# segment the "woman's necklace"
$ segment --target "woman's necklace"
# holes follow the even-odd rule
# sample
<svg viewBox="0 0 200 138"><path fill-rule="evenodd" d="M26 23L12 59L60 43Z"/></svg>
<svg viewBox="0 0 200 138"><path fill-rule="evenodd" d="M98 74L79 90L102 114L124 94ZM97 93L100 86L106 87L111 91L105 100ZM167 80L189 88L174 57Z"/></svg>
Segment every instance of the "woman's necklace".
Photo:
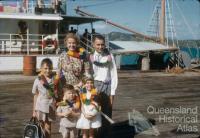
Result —
<svg viewBox="0 0 200 138"><path fill-rule="evenodd" d="M73 57L80 59L84 59L86 55L85 53L85 49L83 48L78 48L77 50L71 51L73 50L68 50L67 53L68 56Z"/></svg>

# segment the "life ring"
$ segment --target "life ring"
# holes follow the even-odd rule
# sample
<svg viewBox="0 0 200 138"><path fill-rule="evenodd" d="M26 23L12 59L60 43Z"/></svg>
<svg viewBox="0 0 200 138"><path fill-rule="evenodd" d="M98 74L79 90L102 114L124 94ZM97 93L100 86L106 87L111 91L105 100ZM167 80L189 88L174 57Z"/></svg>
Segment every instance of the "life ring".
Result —
<svg viewBox="0 0 200 138"><path fill-rule="evenodd" d="M45 37L44 38L42 42L42 45L43 49L47 51L47 52L51 51L49 52L53 51L52 52L56 50L58 46L58 41L57 41L55 36L51 35L49 35Z"/></svg>

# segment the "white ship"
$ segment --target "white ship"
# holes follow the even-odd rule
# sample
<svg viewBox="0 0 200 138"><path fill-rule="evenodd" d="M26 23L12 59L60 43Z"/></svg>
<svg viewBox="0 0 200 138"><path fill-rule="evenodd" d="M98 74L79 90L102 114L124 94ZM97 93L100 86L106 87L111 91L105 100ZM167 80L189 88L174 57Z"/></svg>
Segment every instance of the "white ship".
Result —
<svg viewBox="0 0 200 138"><path fill-rule="evenodd" d="M56 61L58 57L59 52L64 48L64 38L67 32L72 31L77 34L78 26L80 25L88 23L92 25L93 22L103 20L96 18L88 17L68 16L66 12L66 0L58 1L59 0L47 1L43 1L39 0L37 1L23 0L19 1L13 0L8 1L0 1L0 72L11 71L23 71L23 56L36 56L37 60L37 68L39 68L39 63L43 58L48 57L52 59L55 63L54 68L56 67ZM77 27L72 29L71 25Z"/></svg>
<svg viewBox="0 0 200 138"><path fill-rule="evenodd" d="M73 32L81 36L78 31L81 24L90 24L92 28L87 28L92 32L87 34L92 36L93 22L100 21L104 21L106 24L114 26L127 31L137 37L141 37L144 41L140 42L134 41L109 41L109 37L106 37L107 42L106 43L111 49L115 56L118 68L122 65L122 56L137 54L144 59L137 62L141 62L145 69L150 70L150 61L156 61L157 57L151 59L150 55L153 51L154 54L168 52L171 57L172 62L172 66L176 65L184 67L191 67L191 59L187 53L179 55L180 49L176 44L169 44L168 34L169 34L166 28L167 22L170 23L172 35L171 40L176 40L174 36L173 23L171 19L169 4L169 0L162 0L158 1L161 5L159 16L155 7L155 16L160 18L160 22L156 22L157 34L160 36L148 36L113 22L106 19L84 11L77 7L76 11L80 16L69 16L66 11L67 4L66 0L47 0L49 1L41 0L10 0L8 1L0 1L0 72L11 71L23 71L23 60L25 56L35 56L37 65L36 66L37 70L39 67L39 63L43 58L48 57L52 59L54 64L54 69L56 69L57 60L60 52L65 49L64 40L66 33ZM89 40L82 40L80 45L88 48L91 44L91 36ZM164 20L166 16L170 16L169 21ZM162 10L166 8L169 11ZM142 67L138 68L142 70ZM147 42L146 40L151 40Z"/></svg>

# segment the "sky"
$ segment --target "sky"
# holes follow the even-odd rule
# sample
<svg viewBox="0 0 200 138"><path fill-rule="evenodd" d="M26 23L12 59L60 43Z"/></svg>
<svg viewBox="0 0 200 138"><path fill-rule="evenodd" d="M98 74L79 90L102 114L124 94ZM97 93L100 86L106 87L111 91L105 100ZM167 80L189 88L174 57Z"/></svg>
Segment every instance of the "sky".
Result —
<svg viewBox="0 0 200 138"><path fill-rule="evenodd" d="M148 28L151 23L150 23L154 8L158 0L67 0L67 15L77 15L74 10L77 6L81 6L81 10L88 12L107 19L116 23L123 25L141 33L147 33ZM175 27L177 39L200 39L200 3L196 0L169 0L171 3L172 16ZM94 27L98 32L103 33L108 33L114 31L120 31L124 32L123 30L114 28L109 25L107 25L102 22L97 22L99 23L94 23ZM80 31L87 26L81 26L83 27L79 27Z"/></svg>

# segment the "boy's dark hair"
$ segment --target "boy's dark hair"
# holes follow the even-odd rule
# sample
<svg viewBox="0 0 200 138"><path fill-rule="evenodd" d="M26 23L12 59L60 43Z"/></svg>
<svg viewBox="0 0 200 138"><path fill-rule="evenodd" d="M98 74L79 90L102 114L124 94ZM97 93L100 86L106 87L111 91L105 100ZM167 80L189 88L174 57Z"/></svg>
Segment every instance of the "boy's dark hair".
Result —
<svg viewBox="0 0 200 138"><path fill-rule="evenodd" d="M74 91L75 90L73 85L67 84L65 84L62 89L63 89L63 92L70 90L68 91Z"/></svg>
<svg viewBox="0 0 200 138"><path fill-rule="evenodd" d="M51 59L47 58L43 59L41 63L41 68L45 63L49 68L53 68L53 63Z"/></svg>
<svg viewBox="0 0 200 138"><path fill-rule="evenodd" d="M103 40L105 44L105 37L103 35L99 34L95 33L97 34L93 34L92 42L93 42L97 39Z"/></svg>

